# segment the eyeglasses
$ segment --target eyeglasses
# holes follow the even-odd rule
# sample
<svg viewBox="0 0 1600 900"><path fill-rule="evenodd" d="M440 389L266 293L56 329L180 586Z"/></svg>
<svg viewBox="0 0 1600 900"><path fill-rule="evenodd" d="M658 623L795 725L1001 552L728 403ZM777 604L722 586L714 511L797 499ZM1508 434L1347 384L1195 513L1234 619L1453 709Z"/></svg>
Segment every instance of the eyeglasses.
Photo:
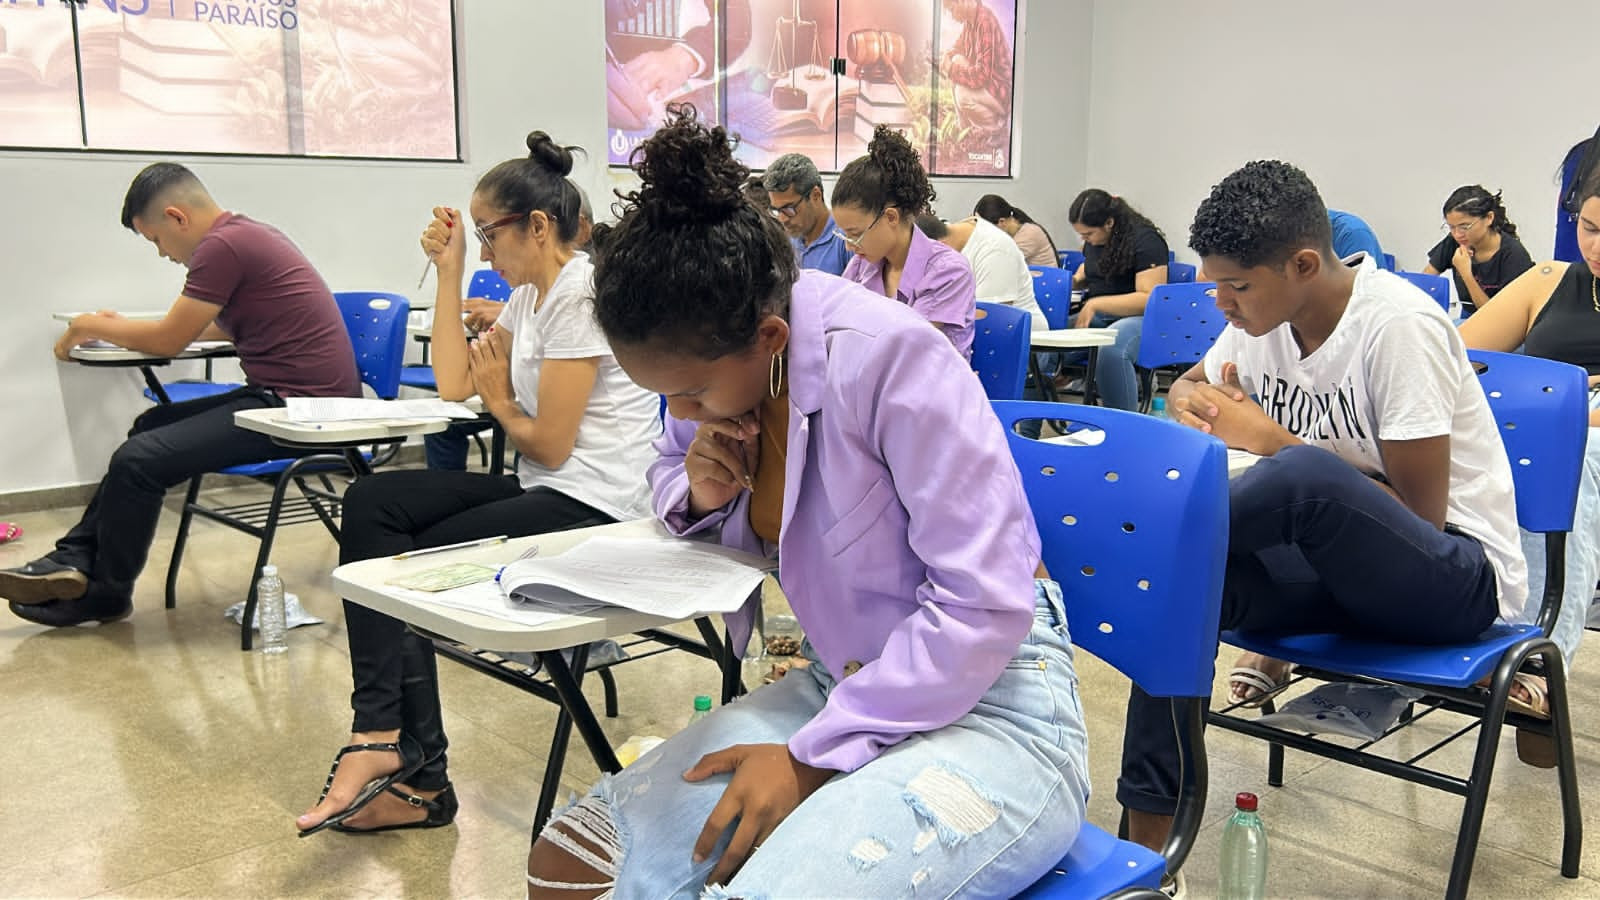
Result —
<svg viewBox="0 0 1600 900"><path fill-rule="evenodd" d="M837 228L834 233L843 240L847 246L853 249L859 249L862 241L866 238L867 234L877 225L889 207L886 206L881 210L870 224L863 230L859 236L853 238Z"/></svg>
<svg viewBox="0 0 1600 900"><path fill-rule="evenodd" d="M1479 222L1483 221L1482 217L1478 217L1470 220L1470 221L1453 226L1447 223L1441 226L1441 231L1448 233L1460 235L1464 235L1470 232Z"/></svg>
<svg viewBox="0 0 1600 900"><path fill-rule="evenodd" d="M806 200L802 199L780 207L771 208L770 212L772 216L781 220L794 217L798 211L798 207Z"/></svg>
<svg viewBox="0 0 1600 900"><path fill-rule="evenodd" d="M481 243L492 251L493 247L493 242L489 235L493 231L521 220L531 215L531 211L518 214L509 215L480 226L474 227L474 234Z"/></svg>

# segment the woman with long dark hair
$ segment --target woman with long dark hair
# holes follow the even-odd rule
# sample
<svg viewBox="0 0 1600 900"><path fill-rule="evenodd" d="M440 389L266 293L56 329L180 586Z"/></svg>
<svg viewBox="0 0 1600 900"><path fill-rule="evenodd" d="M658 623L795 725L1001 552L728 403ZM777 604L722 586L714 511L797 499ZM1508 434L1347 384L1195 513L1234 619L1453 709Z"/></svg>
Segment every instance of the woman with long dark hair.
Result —
<svg viewBox="0 0 1600 900"><path fill-rule="evenodd" d="M1069 219L1083 243L1084 261L1074 275L1073 284L1084 291L1084 301L1077 314L1074 327L1110 327L1116 331L1116 342L1099 353L1095 381L1106 406L1133 411L1139 407L1139 387L1135 367L1142 330L1143 312L1152 289L1167 282L1168 245L1160 229L1121 198L1100 189L1086 189L1077 196L1069 208Z"/></svg>
<svg viewBox="0 0 1600 900"><path fill-rule="evenodd" d="M692 108L672 107L667 124L635 152L639 179L596 269L596 314L623 367L638 383L667 397L669 418L651 480L657 517L674 533L710 535L727 546L778 553L784 590L804 631L810 665L709 714L597 786L545 828L529 854L529 898L698 896L711 884L716 896L1012 896L1050 869L1080 829L1087 790L1084 731L1059 589L1041 570L1039 538L1003 430L970 367L915 313L853 283L798 268L782 226L739 196L744 167L735 161L727 132L698 123ZM750 607L728 618L734 647L750 634Z"/></svg>
<svg viewBox="0 0 1600 900"><path fill-rule="evenodd" d="M1446 200L1443 209L1445 235L1431 251L1424 272L1431 274L1452 273L1464 316L1469 316L1534 264L1517 236L1517 227L1508 217L1499 192L1491 193L1479 184L1457 188Z"/></svg>
<svg viewBox="0 0 1600 900"><path fill-rule="evenodd" d="M1009 204L1003 197L993 194L981 196L975 205L973 213L1004 231L1011 236L1023 253L1028 265L1060 267L1058 248L1046 229L1035 221L1024 211Z"/></svg>

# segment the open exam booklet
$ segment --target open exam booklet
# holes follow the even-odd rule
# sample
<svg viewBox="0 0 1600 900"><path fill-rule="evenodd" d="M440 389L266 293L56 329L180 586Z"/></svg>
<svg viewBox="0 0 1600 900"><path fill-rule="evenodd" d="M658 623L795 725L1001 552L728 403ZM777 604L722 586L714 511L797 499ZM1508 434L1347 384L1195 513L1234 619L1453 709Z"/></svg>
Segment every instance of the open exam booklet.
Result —
<svg viewBox="0 0 1600 900"><path fill-rule="evenodd" d="M760 586L765 576L778 568L775 561L701 541L673 538L624 538L596 536L560 554L516 560L503 568L497 577L434 592L410 589L409 597L535 627L571 615L586 615L608 606L625 608L677 620L738 610Z"/></svg>
<svg viewBox="0 0 1600 900"><path fill-rule="evenodd" d="M601 605L616 606L670 618L687 618L702 614L736 611L760 586L767 573L776 570L776 561L712 544L682 539L633 539L596 536L559 555L518 560L506 566L498 578L501 589L514 604L551 610L582 611Z"/></svg>

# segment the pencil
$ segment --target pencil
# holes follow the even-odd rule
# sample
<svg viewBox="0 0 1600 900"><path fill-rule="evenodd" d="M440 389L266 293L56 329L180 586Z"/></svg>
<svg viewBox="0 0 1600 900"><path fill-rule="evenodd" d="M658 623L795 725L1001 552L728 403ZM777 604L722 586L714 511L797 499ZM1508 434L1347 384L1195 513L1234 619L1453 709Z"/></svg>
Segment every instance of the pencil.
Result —
<svg viewBox="0 0 1600 900"><path fill-rule="evenodd" d="M505 542L508 538L505 534L481 539L465 541L446 545L403 552L392 557L396 560L401 560L453 550L492 545Z"/></svg>

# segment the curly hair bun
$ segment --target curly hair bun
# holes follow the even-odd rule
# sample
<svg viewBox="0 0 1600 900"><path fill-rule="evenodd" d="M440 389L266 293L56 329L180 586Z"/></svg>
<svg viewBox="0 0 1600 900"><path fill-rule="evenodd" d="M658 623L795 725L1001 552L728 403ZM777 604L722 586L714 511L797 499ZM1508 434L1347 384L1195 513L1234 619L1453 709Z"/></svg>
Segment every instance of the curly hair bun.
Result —
<svg viewBox="0 0 1600 900"><path fill-rule="evenodd" d="M527 135L526 144L529 150L529 158L559 176L564 177L571 173L574 163L573 148L559 145L545 131L537 130Z"/></svg>
<svg viewBox="0 0 1600 900"><path fill-rule="evenodd" d="M750 170L734 158L735 144L723 127L701 127L696 109L690 104L668 105L666 124L638 146L631 166L642 181L640 189L630 197L641 214L653 223L712 224L727 220L747 204L742 190Z"/></svg>
<svg viewBox="0 0 1600 900"><path fill-rule="evenodd" d="M868 156L881 172L883 185L889 198L913 215L928 210L937 195L922 166L919 154L904 134L885 125L877 125L868 147Z"/></svg>

